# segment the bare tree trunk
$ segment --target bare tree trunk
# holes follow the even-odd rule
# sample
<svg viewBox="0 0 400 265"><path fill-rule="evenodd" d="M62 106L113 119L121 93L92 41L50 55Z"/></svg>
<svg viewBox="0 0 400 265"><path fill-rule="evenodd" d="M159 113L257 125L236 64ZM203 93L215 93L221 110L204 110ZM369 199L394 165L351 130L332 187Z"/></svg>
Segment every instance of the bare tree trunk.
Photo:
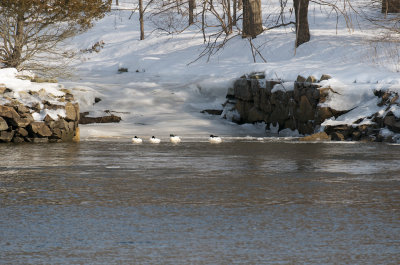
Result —
<svg viewBox="0 0 400 265"><path fill-rule="evenodd" d="M116 5L119 6L119 0L116 0Z"/></svg>
<svg viewBox="0 0 400 265"><path fill-rule="evenodd" d="M195 0L189 0L189 25L192 25L194 22L194 9L196 8L196 4Z"/></svg>
<svg viewBox="0 0 400 265"><path fill-rule="evenodd" d="M261 1L262 0L243 0L243 28L242 37L244 38L249 37L256 38L256 36L263 32L262 22Z"/></svg>
<svg viewBox="0 0 400 265"><path fill-rule="evenodd" d="M13 46L11 57L7 66L16 68L21 64L22 60L22 50L24 45L23 41L24 35L24 14L22 13L23 14L18 14L17 18L16 29L14 39L14 48Z"/></svg>
<svg viewBox="0 0 400 265"><path fill-rule="evenodd" d="M296 21L296 41L295 46L297 47L304 43L308 42L310 40L310 36L308 20L308 10L309 0L293 0L295 13Z"/></svg>
<svg viewBox="0 0 400 265"><path fill-rule="evenodd" d="M237 0L233 0L233 19L232 26L236 26L237 16Z"/></svg>
<svg viewBox="0 0 400 265"><path fill-rule="evenodd" d="M232 0L227 0L227 8L228 24L229 32L232 33L232 27L233 29L232 24L233 24L232 20L231 5L230 1Z"/></svg>
<svg viewBox="0 0 400 265"><path fill-rule="evenodd" d="M382 13L400 13L400 1L398 0L382 0Z"/></svg>
<svg viewBox="0 0 400 265"><path fill-rule="evenodd" d="M143 0L139 0L139 13L140 29L140 40L144 40L144 13L143 4Z"/></svg>
<svg viewBox="0 0 400 265"><path fill-rule="evenodd" d="M238 0L238 10L242 10L243 8L243 0Z"/></svg>

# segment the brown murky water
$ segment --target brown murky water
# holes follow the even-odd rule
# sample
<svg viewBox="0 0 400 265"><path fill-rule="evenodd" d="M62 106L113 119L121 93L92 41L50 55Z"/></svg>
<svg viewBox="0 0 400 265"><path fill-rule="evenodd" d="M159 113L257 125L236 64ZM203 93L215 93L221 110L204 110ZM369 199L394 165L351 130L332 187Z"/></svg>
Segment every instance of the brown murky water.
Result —
<svg viewBox="0 0 400 265"><path fill-rule="evenodd" d="M14 145L0 145L0 264L400 264L400 146L380 144L338 144L330 143L308 144L289 142L265 142L245 141L241 139L214 145L203 142L185 142L176 146L164 143L157 146L145 144L139 146L121 141L90 141L77 144Z"/></svg>

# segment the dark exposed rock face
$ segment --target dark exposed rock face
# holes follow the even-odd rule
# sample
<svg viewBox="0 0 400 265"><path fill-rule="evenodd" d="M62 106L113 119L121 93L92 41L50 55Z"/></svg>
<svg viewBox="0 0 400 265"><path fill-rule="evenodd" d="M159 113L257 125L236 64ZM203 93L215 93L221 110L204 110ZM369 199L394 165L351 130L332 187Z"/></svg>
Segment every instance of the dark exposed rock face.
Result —
<svg viewBox="0 0 400 265"><path fill-rule="evenodd" d="M300 134L311 136L304 138L311 141L318 139L340 141L348 140L359 141L379 141L394 142L393 134L400 133L400 117L391 111L392 107L400 108L400 102L399 95L392 91L375 91L374 93L380 100L378 106L383 107L384 113L376 113L369 117L363 118L349 125L324 126L324 133L319 133L322 124L325 120L333 117L336 118L352 110L339 111L323 105L331 93L336 93L329 87L321 87L316 78L298 76L297 80L292 84L274 80L263 80L259 78L254 78L257 74L248 77L243 76L234 83L234 87L228 91L227 99L222 116L238 123L245 123L266 122L267 128L279 126L279 130L287 129L298 130ZM322 75L320 81L330 79L329 75ZM383 131L387 129L389 132Z"/></svg>
<svg viewBox="0 0 400 265"><path fill-rule="evenodd" d="M118 123L121 121L121 117L117 116L113 114L103 116L99 117L87 117L88 114L89 116L89 112L82 112L84 113L80 113L80 117L79 124L83 124L102 123Z"/></svg>
<svg viewBox="0 0 400 265"><path fill-rule="evenodd" d="M228 96L228 101L225 105L237 111L239 115L233 121L240 123L245 123L264 122L268 124L279 125L279 131L288 128L293 130L298 129L301 134L312 134L315 127L321 124L327 118L335 116L329 108L322 108L317 105L322 101L325 101L329 93L326 91L319 91L320 85L308 81L316 81L315 77L304 78L300 76L296 79L303 82L295 82L290 89L285 87L287 84L277 80L266 80L243 78L238 79L234 85L233 93Z"/></svg>

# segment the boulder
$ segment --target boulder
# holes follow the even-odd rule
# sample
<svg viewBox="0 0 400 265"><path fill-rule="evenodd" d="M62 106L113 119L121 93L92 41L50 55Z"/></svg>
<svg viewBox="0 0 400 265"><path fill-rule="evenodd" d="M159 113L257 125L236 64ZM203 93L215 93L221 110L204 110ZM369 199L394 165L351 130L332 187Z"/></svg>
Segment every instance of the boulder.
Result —
<svg viewBox="0 0 400 265"><path fill-rule="evenodd" d="M306 78L300 75L298 75L296 81L297 82L301 83L306 81Z"/></svg>
<svg viewBox="0 0 400 265"><path fill-rule="evenodd" d="M25 142L24 138L22 137L17 137L19 136L15 137L12 139L13 144L14 143L21 143Z"/></svg>
<svg viewBox="0 0 400 265"><path fill-rule="evenodd" d="M72 139L73 142L79 142L80 140L80 130L78 126L75 131L75 134L73 138Z"/></svg>
<svg viewBox="0 0 400 265"><path fill-rule="evenodd" d="M0 141L7 142L11 142L11 141L13 138L15 132L13 131L1 131L0 134Z"/></svg>
<svg viewBox="0 0 400 265"><path fill-rule="evenodd" d="M306 122L310 120L314 120L315 118L315 113L313 108L307 97L308 96L303 95L300 99L299 106L296 113L297 119L298 120L301 122Z"/></svg>
<svg viewBox="0 0 400 265"><path fill-rule="evenodd" d="M6 121L1 117L0 118L0 131L4 131L8 129L9 127Z"/></svg>
<svg viewBox="0 0 400 265"><path fill-rule="evenodd" d="M77 118L76 110L73 104L69 102L67 103L66 103L65 107L66 115L65 119L70 121L74 121L78 119Z"/></svg>
<svg viewBox="0 0 400 265"><path fill-rule="evenodd" d="M317 83L318 81L318 79L314 76L311 75L310 77L309 75L305 82L310 83Z"/></svg>
<svg viewBox="0 0 400 265"><path fill-rule="evenodd" d="M22 128L18 128L16 131L18 134L24 137L28 136L28 131L26 129Z"/></svg>
<svg viewBox="0 0 400 265"><path fill-rule="evenodd" d="M322 82L320 81L328 80L332 78L330 75L326 74L322 74L322 76L321 76L319 81Z"/></svg>
<svg viewBox="0 0 400 265"><path fill-rule="evenodd" d="M11 122L13 126L18 127L24 127L28 126L31 122L29 119L24 118L15 118L11 119Z"/></svg>
<svg viewBox="0 0 400 265"><path fill-rule="evenodd" d="M0 105L0 116L3 117L12 119L16 118L20 118L20 115L16 112L14 108L9 106Z"/></svg>
<svg viewBox="0 0 400 265"><path fill-rule="evenodd" d="M333 132L331 135L331 139L334 141L344 141L345 139L345 137L342 133L338 132Z"/></svg>
<svg viewBox="0 0 400 265"><path fill-rule="evenodd" d="M319 123L321 123L327 119L331 117L333 117L333 115L329 107L317 107L317 116L316 121Z"/></svg>
<svg viewBox="0 0 400 265"><path fill-rule="evenodd" d="M7 88L6 88L5 84L0 83L0 94L4 94L5 93Z"/></svg>
<svg viewBox="0 0 400 265"><path fill-rule="evenodd" d="M41 137L47 137L52 135L52 133L48 126L43 122L34 122L30 124L28 128L35 134Z"/></svg>
<svg viewBox="0 0 400 265"><path fill-rule="evenodd" d="M234 85L234 90L235 98L237 98L246 101L251 101L253 98L253 96L251 92L250 84L251 82L246 79L242 78L236 81Z"/></svg>

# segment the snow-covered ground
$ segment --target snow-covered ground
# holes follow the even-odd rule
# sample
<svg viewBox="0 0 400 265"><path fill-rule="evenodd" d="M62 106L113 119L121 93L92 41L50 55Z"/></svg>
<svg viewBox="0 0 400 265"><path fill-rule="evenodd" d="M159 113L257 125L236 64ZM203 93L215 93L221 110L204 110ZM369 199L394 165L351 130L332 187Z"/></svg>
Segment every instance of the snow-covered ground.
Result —
<svg viewBox="0 0 400 265"><path fill-rule="evenodd" d="M338 107L347 108L365 104L364 108L369 111L375 110L372 98L373 89L390 89L400 91L399 54L400 48L396 44L380 45L378 50L376 42L371 42L380 32L362 19L354 17L354 28L349 30L341 17L336 26L336 16L329 15L329 10L320 10L319 6L310 5L309 17L311 36L311 41L294 50L295 35L291 26L267 31L252 41L268 62L263 62L259 56L254 64L249 41L238 36L229 41L224 48L208 59L204 57L196 61L205 47L202 35L197 25L192 26L179 34L168 34L164 31L156 30L161 22L153 23L156 17L147 16L145 22L146 40L139 41L138 13L128 9L137 7L129 1L120 1L120 7L113 6L114 10L87 32L71 40L69 47L78 50L90 49L96 42L104 41L104 47L97 52L87 53L73 66L77 69L75 77L60 81L64 86L73 90L80 103L81 111L89 111L95 116L105 110L115 111L123 120L118 124L101 124L81 125L81 136L83 140L92 137L118 137L127 138L135 135L146 137L153 135L163 138L172 133L188 138L193 137L205 137L211 134L227 136L263 136L265 133L263 124L253 125L237 125L219 117L200 113L203 109L222 109L227 90L235 79L246 73L257 71L265 72L267 78L277 78L287 81L294 81L298 75L319 77L323 74L330 74L333 78L327 82L335 89L342 91L342 95L331 99L329 103ZM280 10L270 1L262 0L264 15ZM93 106L94 97L100 97L102 101ZM129 72L119 73L118 68L127 68ZM353 120L356 116L344 120ZM380 11L366 10L374 13Z"/></svg>

